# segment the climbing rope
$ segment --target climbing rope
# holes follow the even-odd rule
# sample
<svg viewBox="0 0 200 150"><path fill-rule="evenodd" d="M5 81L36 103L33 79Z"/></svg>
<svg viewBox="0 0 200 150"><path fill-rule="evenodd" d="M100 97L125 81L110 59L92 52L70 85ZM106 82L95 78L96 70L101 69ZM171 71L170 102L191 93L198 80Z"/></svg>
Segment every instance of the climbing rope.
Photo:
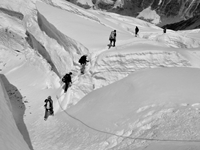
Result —
<svg viewBox="0 0 200 150"><path fill-rule="evenodd" d="M62 107L58 99L57 99L61 109L70 117L79 122L90 129L91 129L100 133L102 133L114 136L125 139L140 140L153 141L157 141L172 142L190 142L195 143L193 142L198 143L196 142L200 143L200 140L185 140L169 139L159 139L151 138L153 139L149 138L135 137L128 136L118 135L114 133L103 131L92 127L88 125L79 119L71 115L65 110Z"/></svg>

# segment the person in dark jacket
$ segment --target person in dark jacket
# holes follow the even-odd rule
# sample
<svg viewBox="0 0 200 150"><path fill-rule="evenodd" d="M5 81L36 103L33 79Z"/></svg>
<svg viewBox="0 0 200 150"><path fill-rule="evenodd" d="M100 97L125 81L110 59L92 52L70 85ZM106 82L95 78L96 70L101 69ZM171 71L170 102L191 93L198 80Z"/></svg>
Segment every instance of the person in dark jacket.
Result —
<svg viewBox="0 0 200 150"><path fill-rule="evenodd" d="M47 100L46 98L44 102L46 103L45 104L44 106L45 108L45 113L44 120L46 120L47 119L49 115L54 115L53 104L53 99L52 101L51 96L48 96Z"/></svg>
<svg viewBox="0 0 200 150"><path fill-rule="evenodd" d="M164 26L163 33L166 33L167 28L165 27Z"/></svg>
<svg viewBox="0 0 200 150"><path fill-rule="evenodd" d="M71 78L72 72L69 72L69 73L65 75L62 79L62 80L65 84L64 92L66 93L69 87L70 85L71 87L72 82Z"/></svg>
<svg viewBox="0 0 200 150"><path fill-rule="evenodd" d="M112 31L109 38L110 42L110 46L111 46L115 47L116 39L116 30L115 30L113 31ZM113 46L112 44L113 42Z"/></svg>
<svg viewBox="0 0 200 150"><path fill-rule="evenodd" d="M138 35L139 29L136 25L135 32L135 37L139 36Z"/></svg>
<svg viewBox="0 0 200 150"><path fill-rule="evenodd" d="M84 74L86 63L90 61L87 60L87 55L83 55L79 60L79 62L81 65L81 74Z"/></svg>

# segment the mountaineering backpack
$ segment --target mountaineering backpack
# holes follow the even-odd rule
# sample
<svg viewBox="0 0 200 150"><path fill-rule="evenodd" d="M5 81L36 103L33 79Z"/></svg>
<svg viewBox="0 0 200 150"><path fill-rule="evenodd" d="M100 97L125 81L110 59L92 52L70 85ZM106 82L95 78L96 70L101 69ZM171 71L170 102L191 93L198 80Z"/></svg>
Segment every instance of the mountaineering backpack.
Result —
<svg viewBox="0 0 200 150"><path fill-rule="evenodd" d="M110 35L110 38L108 39L115 39L115 34L113 30Z"/></svg>
<svg viewBox="0 0 200 150"><path fill-rule="evenodd" d="M82 64L86 62L87 58L87 57L88 56L84 55L79 59L79 63Z"/></svg>
<svg viewBox="0 0 200 150"><path fill-rule="evenodd" d="M62 79L63 82L66 82L69 75L67 73Z"/></svg>
<svg viewBox="0 0 200 150"><path fill-rule="evenodd" d="M62 78L62 82L65 82L66 81L65 76Z"/></svg>
<svg viewBox="0 0 200 150"><path fill-rule="evenodd" d="M71 78L70 74L66 74L62 79L63 80L61 81L66 83L67 82L71 82Z"/></svg>
<svg viewBox="0 0 200 150"><path fill-rule="evenodd" d="M139 32L139 28L137 26L136 28L136 32Z"/></svg>

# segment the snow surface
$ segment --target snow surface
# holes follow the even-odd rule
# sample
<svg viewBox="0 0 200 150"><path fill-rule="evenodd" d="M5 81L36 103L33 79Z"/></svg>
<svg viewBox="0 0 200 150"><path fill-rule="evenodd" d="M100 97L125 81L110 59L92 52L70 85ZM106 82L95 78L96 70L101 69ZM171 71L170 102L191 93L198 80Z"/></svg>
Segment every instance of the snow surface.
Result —
<svg viewBox="0 0 200 150"><path fill-rule="evenodd" d="M11 1L1 0L0 6L5 9L0 9L0 48L1 100L2 106L0 110L3 123L0 124L0 130L4 136L0 136L0 142L4 143L9 142L10 146L0 145L0 149L13 149L14 143L16 150L26 149L37 150L98 150L119 149L124 150L135 149L140 150L144 149L151 150L159 149L168 150L179 149L183 150L190 149L198 150L200 145L199 114L200 105L199 98L200 82L199 78L200 58L200 41L199 30L181 31L175 32L168 29L165 35L162 29L154 25L138 19L94 10L85 10L63 0L25 1L21 0ZM51 94L54 104L55 116L51 116L44 122L44 100ZM63 85L60 79L68 71L73 71L72 79L73 83L66 93L63 93ZM78 60L84 54L88 54L89 61L84 75L80 75L80 67ZM117 30L117 36L116 47L107 48L110 31ZM135 26L139 27L139 37L135 37Z"/></svg>
<svg viewBox="0 0 200 150"><path fill-rule="evenodd" d="M160 17L156 12L155 10L151 10L151 7L149 7L140 12L138 16L137 17L137 18L141 18L147 20L148 20L152 23L155 24L159 24L160 22Z"/></svg>
<svg viewBox="0 0 200 150"><path fill-rule="evenodd" d="M0 131L1 135L0 144L2 150L9 150L18 149L25 150L29 150L28 146L25 142L21 134L23 132L22 130L20 134L20 130L16 123L14 119L15 111L14 111L10 101L9 97L5 88L4 85L6 81L2 81L5 79L5 76L1 74L0 79L0 112L1 116L0 121ZM13 92L12 90L11 92ZM23 117L22 115L21 117Z"/></svg>

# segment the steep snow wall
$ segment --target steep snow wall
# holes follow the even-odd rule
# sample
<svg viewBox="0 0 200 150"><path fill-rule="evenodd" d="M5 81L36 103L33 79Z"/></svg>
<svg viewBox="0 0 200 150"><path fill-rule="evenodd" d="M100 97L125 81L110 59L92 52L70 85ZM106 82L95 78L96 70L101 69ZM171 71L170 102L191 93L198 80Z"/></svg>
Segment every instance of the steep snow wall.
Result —
<svg viewBox="0 0 200 150"><path fill-rule="evenodd" d="M31 48L35 50L43 56L51 66L53 71L59 76L61 77L62 76L67 72L71 71L74 67L74 66L82 54L86 54L89 52L88 51L84 46L72 39L63 34L59 31L42 16L37 10L35 5L37 1L38 0L24 1L20 0L14 1L4 1L4 0L0 2L0 7L2 7L2 12L10 16L17 18L19 18L18 21L23 27L25 31L23 34L26 32L25 36L27 41L31 47ZM18 13L13 13L13 12L17 12Z"/></svg>
<svg viewBox="0 0 200 150"><path fill-rule="evenodd" d="M86 54L88 53L88 49L85 47L80 43L76 41L65 35L55 28L52 24L47 21L43 15L38 12L37 14L38 20L38 24L41 30L47 34L50 38L54 39L59 43L57 44L61 45L68 54L71 59L72 63L76 63L78 62L77 59L80 58L81 55Z"/></svg>
<svg viewBox="0 0 200 150"><path fill-rule="evenodd" d="M24 65L29 65L34 66L38 69L41 69L43 73L47 73L51 71L52 70L58 75L59 75L58 71L53 61L52 61L50 56L51 56L42 44L36 40L34 36L26 31L26 29L24 26L23 21L19 19L14 16L12 16L16 14L11 15L6 13L11 11L8 10L3 13L0 12L0 60L1 58L0 65L0 71L2 71L2 74L8 74L11 72L20 68ZM52 80L46 78L48 84L52 84Z"/></svg>
<svg viewBox="0 0 200 150"><path fill-rule="evenodd" d="M4 45L10 49L20 52L29 51L28 48L32 48L42 55L47 61L50 65L55 73L59 74L48 53L42 44L37 41L31 34L27 32L25 27L24 24L25 21L23 20L24 16L21 12L18 12L7 9L3 8L1 8L0 11L2 11L1 15L0 13L1 19L1 24L3 28L0 31L1 35L0 42L3 46Z"/></svg>
<svg viewBox="0 0 200 150"><path fill-rule="evenodd" d="M144 48L139 45L134 45L134 49L132 46L126 49L131 49L126 51L123 47L116 50L105 51L100 54L95 58L95 53L92 57L92 64L87 66L86 67L85 75L74 78L73 85L70 90L71 94L68 104L69 105L73 104L74 105L82 98L93 90L96 89L103 87L101 86L106 86L119 80L124 78L133 72L146 69L153 68L162 68L181 67L185 67L200 68L200 59L191 52L184 50L164 48L143 44ZM146 46L149 50L144 50Z"/></svg>
<svg viewBox="0 0 200 150"><path fill-rule="evenodd" d="M12 113L16 113L14 112L12 112L12 107L10 103L10 100L8 96L4 86L1 77L0 80L0 134L1 132L0 141L0 148L3 150L29 150L29 149L28 145L27 145L17 127Z"/></svg>
<svg viewBox="0 0 200 150"><path fill-rule="evenodd" d="M62 76L73 69L75 64L76 66L78 61L78 59L82 56L80 55L87 54L88 50L82 45L76 41L67 36L63 34L58 30L50 23L37 11L31 18L32 18L29 23L31 23L31 26L27 25L26 26L27 30L32 36L31 40L33 44L32 48L37 50L53 67L56 72L58 76ZM38 42L39 44L41 46L38 46ZM37 18L36 20L34 19Z"/></svg>
<svg viewBox="0 0 200 150"><path fill-rule="evenodd" d="M21 20L24 18L23 14L20 13L15 11L8 10L4 8L0 8L0 12L1 11L5 13L11 15L9 16L13 16Z"/></svg>
<svg viewBox="0 0 200 150"><path fill-rule="evenodd" d="M34 13L33 8L35 7L34 3L38 0L31 0L27 1L21 0L1 0L0 3L0 7L1 7L7 10L11 10L12 12L16 12L18 13L13 13L11 14L15 16L15 17L19 18L19 16L23 16L24 18L22 19L26 19L28 16L26 15L30 14L29 15L33 13Z"/></svg>
<svg viewBox="0 0 200 150"><path fill-rule="evenodd" d="M191 66L190 62L181 55L175 51L140 51L136 52L109 52L101 54L97 59L97 60L92 70L93 79L95 83L95 88L97 88L103 85L107 85L125 77L132 72L143 69L151 68L170 67L189 67Z"/></svg>

